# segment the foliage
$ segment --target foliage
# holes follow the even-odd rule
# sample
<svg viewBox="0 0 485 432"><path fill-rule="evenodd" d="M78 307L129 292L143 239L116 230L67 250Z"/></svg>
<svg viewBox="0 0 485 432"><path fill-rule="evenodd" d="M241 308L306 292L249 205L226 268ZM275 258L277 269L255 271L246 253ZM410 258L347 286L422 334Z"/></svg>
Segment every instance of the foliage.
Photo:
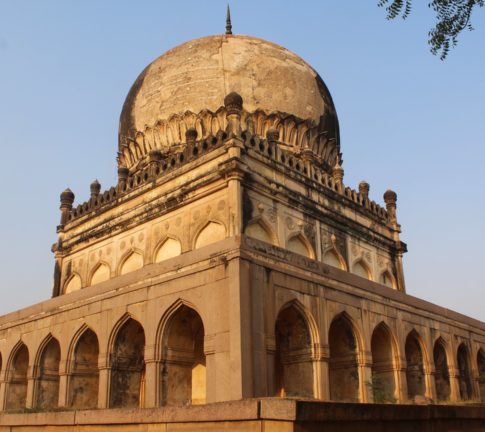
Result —
<svg viewBox="0 0 485 432"><path fill-rule="evenodd" d="M473 30L471 23L471 15L474 10L485 5L485 0L431 0L428 5L436 14L437 23L434 28L429 31L429 37L428 41L431 52L435 55L439 54L441 60L443 60L448 56L450 48L457 45L459 35L464 29ZM387 19L391 20L399 16L405 19L411 14L413 0L378 0L378 7L386 7Z"/></svg>
<svg viewBox="0 0 485 432"><path fill-rule="evenodd" d="M374 403L396 403L396 399L388 392L381 376L373 371L372 373L371 382L366 382L366 386L369 388L373 395L373 399Z"/></svg>

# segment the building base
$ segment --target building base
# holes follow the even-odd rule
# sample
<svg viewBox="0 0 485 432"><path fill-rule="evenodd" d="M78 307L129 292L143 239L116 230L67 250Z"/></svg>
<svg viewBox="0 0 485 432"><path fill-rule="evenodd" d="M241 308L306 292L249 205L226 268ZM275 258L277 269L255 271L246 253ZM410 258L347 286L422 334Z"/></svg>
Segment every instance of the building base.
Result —
<svg viewBox="0 0 485 432"><path fill-rule="evenodd" d="M286 399L267 398L218 403L196 406L141 409L122 409L44 412L4 413L0 415L0 432L163 432L211 432L220 431L243 432L287 432L300 431L311 432L315 431L336 432L382 432L386 431L401 432L455 432L459 431L476 432L485 431L485 405L429 405L425 406L409 405L336 403Z"/></svg>

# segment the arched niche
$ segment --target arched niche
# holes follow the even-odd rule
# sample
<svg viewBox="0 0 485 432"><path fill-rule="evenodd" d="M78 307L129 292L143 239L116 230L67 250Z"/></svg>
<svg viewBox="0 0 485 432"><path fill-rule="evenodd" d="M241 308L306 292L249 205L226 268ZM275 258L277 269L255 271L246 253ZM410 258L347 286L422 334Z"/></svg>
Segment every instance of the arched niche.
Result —
<svg viewBox="0 0 485 432"><path fill-rule="evenodd" d="M297 235L290 238L287 242L287 249L297 254L305 256L311 258L314 256L313 251L311 247L306 240L302 235Z"/></svg>
<svg viewBox="0 0 485 432"><path fill-rule="evenodd" d="M424 368L424 356L420 341L417 332L413 330L408 334L405 344L406 368L406 376L408 393L408 397L411 401L417 396L424 396L426 391L425 375Z"/></svg>
<svg viewBox="0 0 485 432"><path fill-rule="evenodd" d="M64 289L64 293L67 294L81 289L82 287L82 282L80 277L78 274L74 273L67 281L65 284Z"/></svg>
<svg viewBox="0 0 485 432"><path fill-rule="evenodd" d="M473 393L471 377L470 370L470 366L469 353L468 349L464 343L459 345L457 352L458 379L459 381L460 398L463 400L468 400L473 398Z"/></svg>
<svg viewBox="0 0 485 432"><path fill-rule="evenodd" d="M182 304L169 318L164 328L162 340L161 371L161 405L177 405L204 404L206 400L206 359L204 351L204 327L201 317L194 309Z"/></svg>
<svg viewBox="0 0 485 432"><path fill-rule="evenodd" d="M440 338L434 343L433 354L433 358L435 369L435 382L437 401L448 401L450 397L451 392L449 371L448 362L445 346L445 342Z"/></svg>
<svg viewBox="0 0 485 432"><path fill-rule="evenodd" d="M357 260L352 266L352 273L366 279L372 280L371 273L369 268L366 263L362 260Z"/></svg>
<svg viewBox="0 0 485 432"><path fill-rule="evenodd" d="M371 389L373 393L374 402L379 403L392 403L396 401L396 380L394 359L396 355L392 335L390 329L384 323L380 323L375 329L372 335L371 341L372 363L372 376Z"/></svg>
<svg viewBox="0 0 485 432"><path fill-rule="evenodd" d="M47 343L41 348L41 352L38 358L38 364L36 384L34 396L34 407L46 410L52 409L58 407L59 391L59 380L60 346L58 340L51 337Z"/></svg>
<svg viewBox="0 0 485 432"><path fill-rule="evenodd" d="M123 275L132 272L139 269L143 267L143 257L139 252L132 251L123 261L120 267L119 275Z"/></svg>
<svg viewBox="0 0 485 432"><path fill-rule="evenodd" d="M17 410L25 407L27 392L27 377L29 362L29 353L25 344L20 343L13 352L8 371L7 372L7 386L5 406L5 410Z"/></svg>
<svg viewBox="0 0 485 432"><path fill-rule="evenodd" d="M478 379L480 395L480 400L485 403L485 351L482 349L480 349L477 354L477 361Z"/></svg>
<svg viewBox="0 0 485 432"><path fill-rule="evenodd" d="M344 401L359 402L359 390L358 345L354 330L349 318L345 314L341 314L332 321L329 331L329 350L330 348L329 371L330 399L334 401Z"/></svg>
<svg viewBox="0 0 485 432"><path fill-rule="evenodd" d="M267 243L271 244L275 244L274 237L270 228L263 222L258 220L259 221L254 221L248 224L244 232L248 236Z"/></svg>
<svg viewBox="0 0 485 432"><path fill-rule="evenodd" d="M78 409L97 409L98 401L99 374L98 363L99 347L97 335L90 329L86 329L82 334L77 341L72 354L70 375L69 378L69 392L68 403L71 408Z"/></svg>
<svg viewBox="0 0 485 432"><path fill-rule="evenodd" d="M222 224L217 222L211 221L198 233L195 243L195 250L226 238L226 229Z"/></svg>
<svg viewBox="0 0 485 432"><path fill-rule="evenodd" d="M105 263L99 263L96 267L94 271L91 276L90 285L94 285L108 280L110 279L111 273L110 267Z"/></svg>
<svg viewBox="0 0 485 432"><path fill-rule="evenodd" d="M324 255L323 256L323 262L328 265L338 268L342 270L345 270L345 266L340 257L334 249L329 249L331 250L326 251Z"/></svg>
<svg viewBox="0 0 485 432"><path fill-rule="evenodd" d="M145 334L142 325L132 318L128 318L121 326L117 332L112 345L112 351L110 357L110 365L111 369L110 380L110 400L109 407L114 408L131 408L143 406L143 398L145 366L144 358L145 338Z"/></svg>
<svg viewBox="0 0 485 432"><path fill-rule="evenodd" d="M314 382L312 356L312 338L307 320L303 313L294 304L290 304L279 312L275 325L275 339L276 343L275 364L275 373L276 395L283 397L314 397L314 392L313 388Z"/></svg>
<svg viewBox="0 0 485 432"><path fill-rule="evenodd" d="M181 255L182 251L181 245L180 241L170 237L166 238L156 251L154 262L156 263Z"/></svg>
<svg viewBox="0 0 485 432"><path fill-rule="evenodd" d="M380 274L379 281L381 284L394 289L396 288L396 284L395 279L392 275L388 270L386 270Z"/></svg>

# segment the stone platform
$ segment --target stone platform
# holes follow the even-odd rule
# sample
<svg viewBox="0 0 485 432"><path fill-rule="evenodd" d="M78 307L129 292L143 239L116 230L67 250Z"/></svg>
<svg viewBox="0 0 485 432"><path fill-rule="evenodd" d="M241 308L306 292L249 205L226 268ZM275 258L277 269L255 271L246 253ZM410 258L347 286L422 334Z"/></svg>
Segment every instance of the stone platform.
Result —
<svg viewBox="0 0 485 432"><path fill-rule="evenodd" d="M363 432L367 431L378 432L390 431L397 432L456 432L460 431L473 432L485 431L485 405L429 405L425 406L409 405L338 403L285 399L265 398L183 407L172 407L141 409L124 409L15 413L4 413L0 415L0 432L105 432L175 432L181 431L212 432L216 431L257 432L323 431L328 432Z"/></svg>

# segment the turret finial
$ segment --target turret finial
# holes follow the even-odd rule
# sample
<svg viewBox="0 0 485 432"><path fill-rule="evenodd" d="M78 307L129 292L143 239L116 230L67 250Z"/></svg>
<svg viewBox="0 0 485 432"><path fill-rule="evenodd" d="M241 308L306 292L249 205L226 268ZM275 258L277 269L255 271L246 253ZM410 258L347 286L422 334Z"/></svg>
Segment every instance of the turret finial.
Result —
<svg viewBox="0 0 485 432"><path fill-rule="evenodd" d="M225 34L228 35L232 35L232 25L231 21L230 8L228 3L227 7L226 24L226 30Z"/></svg>

